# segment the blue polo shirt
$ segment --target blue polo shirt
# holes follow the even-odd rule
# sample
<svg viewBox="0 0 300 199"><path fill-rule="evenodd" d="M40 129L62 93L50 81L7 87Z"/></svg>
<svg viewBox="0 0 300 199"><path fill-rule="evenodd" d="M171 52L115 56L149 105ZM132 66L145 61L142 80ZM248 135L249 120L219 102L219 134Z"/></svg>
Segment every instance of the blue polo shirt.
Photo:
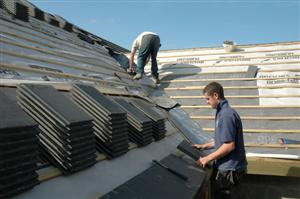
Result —
<svg viewBox="0 0 300 199"><path fill-rule="evenodd" d="M215 149L218 149L223 143L235 141L235 149L231 152L225 156L217 160L216 161L216 165L219 170L246 170L247 164L244 146L243 133L243 129L241 120L238 114L235 110L230 107L227 100L223 100L218 104L216 113L215 124Z"/></svg>

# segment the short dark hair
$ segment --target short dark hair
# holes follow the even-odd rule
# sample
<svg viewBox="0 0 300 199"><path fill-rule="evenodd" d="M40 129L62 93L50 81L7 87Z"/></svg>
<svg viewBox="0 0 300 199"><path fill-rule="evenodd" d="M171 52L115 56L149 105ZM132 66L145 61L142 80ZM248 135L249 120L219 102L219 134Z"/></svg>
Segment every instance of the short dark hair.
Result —
<svg viewBox="0 0 300 199"><path fill-rule="evenodd" d="M207 84L203 90L203 94L205 94L205 92L208 96L212 96L215 93L217 93L221 99L222 99L226 98L224 96L224 91L222 85L217 82L212 82L208 84L208 86Z"/></svg>

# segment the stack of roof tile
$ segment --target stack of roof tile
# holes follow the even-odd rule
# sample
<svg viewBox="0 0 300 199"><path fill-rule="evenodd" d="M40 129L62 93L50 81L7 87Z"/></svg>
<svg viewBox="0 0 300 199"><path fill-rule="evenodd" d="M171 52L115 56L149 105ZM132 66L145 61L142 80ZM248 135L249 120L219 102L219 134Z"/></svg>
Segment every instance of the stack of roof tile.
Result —
<svg viewBox="0 0 300 199"><path fill-rule="evenodd" d="M0 124L0 198L6 198L23 191L30 189L39 183L38 180L38 176L36 172L38 159L37 140L36 133L37 135L37 124L27 115L23 111L16 101L9 98L2 92L0 92L0 113L1 117Z"/></svg>
<svg viewBox="0 0 300 199"><path fill-rule="evenodd" d="M40 148L42 152L49 160L52 163L62 170L63 174L69 174L91 166L96 163L96 154L95 139L94 139L92 118L76 105L72 100L68 98L51 86L26 84L23 84L18 87L17 93L19 102L23 109L33 118L38 122L40 132L38 136L40 143Z"/></svg>
<svg viewBox="0 0 300 199"><path fill-rule="evenodd" d="M165 126L165 121L163 116L162 116L152 109L152 107L148 104L147 103L140 100L134 100L133 99L132 104L140 110L148 117L152 120L153 124L153 131L152 133L155 140L160 140L164 138L166 133Z"/></svg>
<svg viewBox="0 0 300 199"><path fill-rule="evenodd" d="M72 94L74 101L90 114L94 120L94 132L96 136L96 145L98 150L106 154L109 158L113 158L122 155L128 151L129 142L128 137L128 127L126 113L119 105L112 100L105 96L99 91L95 88L91 86L85 85L73 85Z"/></svg>
<svg viewBox="0 0 300 199"><path fill-rule="evenodd" d="M127 118L129 126L129 139L134 142L141 146L143 146L147 145L151 143L153 138L152 135L152 121L142 112L124 99L118 98L119 99L114 99L117 103L121 105L127 113Z"/></svg>

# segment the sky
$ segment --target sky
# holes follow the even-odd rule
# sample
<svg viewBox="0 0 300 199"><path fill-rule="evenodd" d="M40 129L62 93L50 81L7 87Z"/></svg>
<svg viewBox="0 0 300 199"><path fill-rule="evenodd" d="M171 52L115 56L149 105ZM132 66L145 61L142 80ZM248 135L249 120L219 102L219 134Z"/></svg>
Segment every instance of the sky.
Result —
<svg viewBox="0 0 300 199"><path fill-rule="evenodd" d="M156 32L161 37L162 50L190 48L217 47L222 45L223 41L228 40L234 41L237 45L267 43L291 41L300 41L300 0L240 0L236 1L226 0L219 1L215 0L180 0L166 0L164 1L144 0L36 0L28 0L32 3L44 11L52 14L56 14L79 27L125 48L130 49L133 41L141 32L146 31Z"/></svg>

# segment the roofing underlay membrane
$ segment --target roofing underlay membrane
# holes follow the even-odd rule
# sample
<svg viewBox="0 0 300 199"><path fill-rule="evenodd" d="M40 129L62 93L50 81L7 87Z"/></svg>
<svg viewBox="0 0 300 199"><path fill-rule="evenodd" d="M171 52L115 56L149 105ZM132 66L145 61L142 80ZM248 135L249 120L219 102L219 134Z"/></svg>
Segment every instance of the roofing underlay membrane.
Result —
<svg viewBox="0 0 300 199"><path fill-rule="evenodd" d="M299 147L292 147L278 144L300 144L300 105L299 74L300 54L299 41L268 44L240 45L232 52L225 52L222 47L159 51L158 58L161 84L157 86L148 78L150 66L146 66L146 73L140 81L133 81L131 76L125 70L128 66L126 55L129 51L82 29L58 16L44 12L25 0L0 0L0 40L1 44L0 81L0 92L1 102L0 163L0 198L5 198L4 194L8 195L34 188L22 194L16 195L16 199L55 198L125 198L163 198L167 195L174 194L174 198L193 198L202 186L206 171L196 166L194 161L197 157L210 152L209 150L199 154L190 147L190 143L205 143L213 139L215 110L207 106L202 96L203 87L211 81L218 81L223 85L226 97L232 107L236 109L243 121L247 157L266 157L300 161ZM188 177L187 183L159 164L154 164L153 159ZM18 128L12 133L7 131L4 125L10 125L9 129ZM176 147L188 155L181 157ZM25 176L21 181L15 177ZM294 173L292 165L289 172ZM145 186L153 188L144 190Z"/></svg>

